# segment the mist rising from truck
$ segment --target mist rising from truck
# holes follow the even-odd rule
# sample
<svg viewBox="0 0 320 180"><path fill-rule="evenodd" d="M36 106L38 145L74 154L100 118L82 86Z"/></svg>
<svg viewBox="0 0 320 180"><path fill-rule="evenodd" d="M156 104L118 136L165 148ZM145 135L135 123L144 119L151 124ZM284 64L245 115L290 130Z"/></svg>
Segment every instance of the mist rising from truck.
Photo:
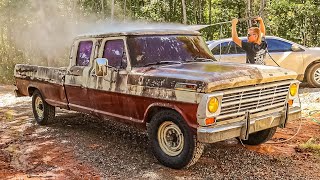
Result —
<svg viewBox="0 0 320 180"><path fill-rule="evenodd" d="M32 17L33 21L22 24L16 22L12 22L12 39L16 45L26 56L27 62L22 62L24 63L58 67L65 66L70 62L66 61L71 43L76 36L84 34L92 34L116 32L120 30L125 31L140 29L153 29L166 28L168 29L185 28L185 26L179 24L159 23L155 23L144 21L136 21L126 18L126 22L122 19L117 19L113 20L107 15L102 21L101 18L88 13L85 15L81 15L80 11L86 11L78 7L76 1L70 3L68 7L65 7L61 5L60 1L50 0L45 1L37 0L27 0L25 6L14 7L15 15L17 17ZM115 8L116 17L122 16L123 10ZM29 10L33 8L33 12Z"/></svg>

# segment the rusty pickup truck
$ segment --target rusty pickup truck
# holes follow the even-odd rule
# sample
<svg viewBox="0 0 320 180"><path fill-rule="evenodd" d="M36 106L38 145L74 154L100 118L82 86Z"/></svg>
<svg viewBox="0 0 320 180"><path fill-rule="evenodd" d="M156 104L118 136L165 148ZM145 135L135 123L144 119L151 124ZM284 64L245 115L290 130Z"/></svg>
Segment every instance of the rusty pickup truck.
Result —
<svg viewBox="0 0 320 180"><path fill-rule="evenodd" d="M284 128L288 121L300 118L301 110L299 103L293 103L299 101L298 93L299 83L296 79L297 74L292 71L278 67L220 62L216 61L199 32L183 30L144 30L139 30L115 33L95 34L79 36L74 40L70 53L69 59L70 63L68 67L62 68L45 67L30 65L16 64L14 73L17 96L32 96L32 106L35 119L38 124L42 125L55 118L55 107L77 111L136 125L147 130L151 148L154 155L163 165L177 169L191 166L199 159L206 143L214 143L232 138L236 138L245 144L256 145L266 142L274 135L277 127Z"/></svg>

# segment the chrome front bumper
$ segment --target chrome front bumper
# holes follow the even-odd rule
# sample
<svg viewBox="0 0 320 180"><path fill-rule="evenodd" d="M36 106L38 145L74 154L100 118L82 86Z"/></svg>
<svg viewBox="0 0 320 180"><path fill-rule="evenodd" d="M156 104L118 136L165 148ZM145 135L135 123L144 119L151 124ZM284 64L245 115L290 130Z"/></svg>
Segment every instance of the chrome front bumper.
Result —
<svg viewBox="0 0 320 180"><path fill-rule="evenodd" d="M289 109L287 113L285 111L277 112L254 118L250 119L250 114L248 115L249 120L246 119L228 124L219 125L219 124L206 127L201 126L197 128L197 137L198 141L205 143L212 143L232 138L237 137L244 139L246 135L259 131L273 127L279 126L283 126L288 121L299 119L301 116L301 107L294 107Z"/></svg>

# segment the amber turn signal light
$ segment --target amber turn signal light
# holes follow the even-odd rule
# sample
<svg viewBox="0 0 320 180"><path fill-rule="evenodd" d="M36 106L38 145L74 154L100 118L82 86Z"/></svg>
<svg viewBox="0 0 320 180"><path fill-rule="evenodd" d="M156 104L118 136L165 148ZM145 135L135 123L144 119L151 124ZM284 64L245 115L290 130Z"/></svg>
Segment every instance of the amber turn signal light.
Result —
<svg viewBox="0 0 320 180"><path fill-rule="evenodd" d="M207 118L205 121L206 126L207 125L210 125L215 123L215 118Z"/></svg>
<svg viewBox="0 0 320 180"><path fill-rule="evenodd" d="M289 106L292 106L293 104L293 100L289 100L288 103Z"/></svg>

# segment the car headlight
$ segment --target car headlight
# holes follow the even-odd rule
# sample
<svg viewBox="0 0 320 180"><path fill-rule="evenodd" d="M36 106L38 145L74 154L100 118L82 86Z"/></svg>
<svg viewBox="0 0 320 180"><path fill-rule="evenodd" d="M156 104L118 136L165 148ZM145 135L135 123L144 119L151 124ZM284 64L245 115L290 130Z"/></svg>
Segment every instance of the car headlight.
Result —
<svg viewBox="0 0 320 180"><path fill-rule="evenodd" d="M219 101L216 97L212 97L208 102L208 110L210 113L214 113L218 110L219 106Z"/></svg>
<svg viewBox="0 0 320 180"><path fill-rule="evenodd" d="M290 93L291 96L295 96L297 94L298 90L298 86L295 82L294 84L291 84L289 89Z"/></svg>

